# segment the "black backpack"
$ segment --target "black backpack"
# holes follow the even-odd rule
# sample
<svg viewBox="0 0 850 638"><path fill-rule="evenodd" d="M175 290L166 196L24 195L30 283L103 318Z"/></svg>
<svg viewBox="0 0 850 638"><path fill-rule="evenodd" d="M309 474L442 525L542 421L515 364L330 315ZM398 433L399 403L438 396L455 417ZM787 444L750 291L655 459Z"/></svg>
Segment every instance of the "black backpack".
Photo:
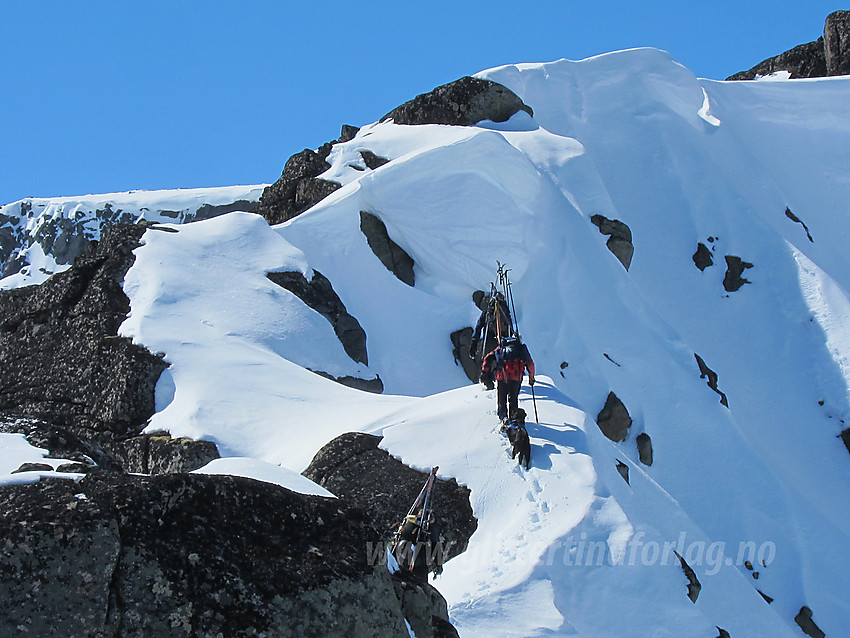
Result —
<svg viewBox="0 0 850 638"><path fill-rule="evenodd" d="M503 368L507 362L511 361L524 360L527 358L527 350L525 346L518 337L503 338L499 348L496 352L495 363L497 368Z"/></svg>

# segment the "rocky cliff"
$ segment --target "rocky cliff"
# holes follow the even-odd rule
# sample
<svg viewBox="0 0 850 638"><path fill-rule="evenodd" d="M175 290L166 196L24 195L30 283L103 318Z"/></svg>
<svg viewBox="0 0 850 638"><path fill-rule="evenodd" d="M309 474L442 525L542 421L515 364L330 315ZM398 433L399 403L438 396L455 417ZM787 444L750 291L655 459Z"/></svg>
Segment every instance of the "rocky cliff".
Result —
<svg viewBox="0 0 850 638"><path fill-rule="evenodd" d="M850 74L850 11L835 11L826 18L823 36L812 42L799 45L777 56L767 59L750 69L730 76L727 80L750 80L786 70L792 78L807 78L833 76Z"/></svg>

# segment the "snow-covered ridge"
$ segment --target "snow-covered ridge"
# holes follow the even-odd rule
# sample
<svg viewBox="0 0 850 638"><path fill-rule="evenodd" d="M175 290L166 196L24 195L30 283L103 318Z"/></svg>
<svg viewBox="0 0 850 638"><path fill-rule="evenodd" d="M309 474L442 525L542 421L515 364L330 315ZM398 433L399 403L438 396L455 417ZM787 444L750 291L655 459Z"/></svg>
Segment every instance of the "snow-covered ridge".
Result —
<svg viewBox="0 0 850 638"><path fill-rule="evenodd" d="M218 215L234 210L254 210L265 185L212 188L147 191L50 198L28 198L0 207L0 273L3 277L0 288L6 289L22 285L39 283L54 273L66 269L83 250L88 241L97 240L104 225L121 222L134 223L143 219L155 222L185 223Z"/></svg>
<svg viewBox="0 0 850 638"><path fill-rule="evenodd" d="M334 145L324 177L344 185L312 209L276 228L251 213L237 213L145 235L124 285L133 309L120 332L164 356L172 367L161 377L151 429L215 441L224 457L254 459L300 472L323 444L352 429L384 435L383 448L413 467L431 468L468 486L479 525L466 553L449 562L438 583L462 636L717 636L719 627L733 636L798 636L794 617L806 606L827 636L841 635L848 623L850 516L839 498L850 490L850 457L840 436L850 423L849 258L850 79L729 83L700 80L660 50L638 49L583 60L500 67L478 74L511 88L536 113L474 127L365 125L352 140ZM524 472L511 461L497 426L493 394L469 383L452 356L448 335L478 318L470 296L493 281L497 260L511 267L519 326L537 364L540 383L520 396L531 422L532 468ZM266 277L278 269L322 273L367 334L368 366L348 358L326 319ZM415 261L415 287L401 282L376 259L359 227L361 210L380 218L392 239ZM632 423L623 441L607 439L594 422L612 392L627 406ZM597 215L625 224L635 251L628 269L606 247L608 239L591 220ZM309 372L382 378L386 395L362 394ZM364 149L390 161L372 170L362 167ZM637 451L638 435L652 439L652 464Z"/></svg>

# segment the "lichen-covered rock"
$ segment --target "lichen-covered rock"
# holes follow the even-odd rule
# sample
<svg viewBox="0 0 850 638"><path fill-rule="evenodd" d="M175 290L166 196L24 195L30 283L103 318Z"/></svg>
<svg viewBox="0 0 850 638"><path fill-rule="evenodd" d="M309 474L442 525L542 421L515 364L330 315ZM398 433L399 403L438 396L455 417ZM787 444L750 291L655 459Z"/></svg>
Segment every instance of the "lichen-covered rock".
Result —
<svg viewBox="0 0 850 638"><path fill-rule="evenodd" d="M397 124L413 125L430 124L439 124L463 126L471 126L483 120L491 120L497 122L506 121L521 109L533 116L533 110L523 103L519 97L503 85L487 80L465 76L455 81L438 87L428 93L422 94L398 107L383 117L381 121L391 119Z"/></svg>
<svg viewBox="0 0 850 638"><path fill-rule="evenodd" d="M0 292L0 367L5 381L0 389L0 410L7 413L39 418L87 437L95 433L136 434L154 412L154 385L167 364L129 339L116 336L118 329L129 311L129 301L121 288L121 283L134 258L132 253L146 229L140 225L118 225L108 229L100 241L68 270L53 276L41 285Z"/></svg>
<svg viewBox="0 0 850 638"><path fill-rule="evenodd" d="M331 441L318 452L303 474L341 498L363 509L388 538L396 531L394 526L404 518L429 475L409 468L378 447L381 437L360 433L347 433ZM434 489L436 517L447 558L453 557L466 549L469 538L478 526L469 502L469 490L452 479L446 481L439 479Z"/></svg>
<svg viewBox="0 0 850 638"><path fill-rule="evenodd" d="M609 392L604 406L598 415L596 421L601 431L611 440L615 442L620 442L626 439L632 420L625 406L614 392Z"/></svg>
<svg viewBox="0 0 850 638"><path fill-rule="evenodd" d="M271 281L296 295L307 305L326 318L331 324L345 351L354 361L368 365L368 357L366 345L366 334L355 317L349 314L344 304L334 290L329 280L319 272L314 270L312 279L308 281L301 272L271 272L266 275Z"/></svg>
<svg viewBox="0 0 850 638"><path fill-rule="evenodd" d="M378 216L361 210L360 215L360 228L366 238L370 248L383 265L401 281L411 287L415 285L414 260L397 244L390 238L384 222Z"/></svg>
<svg viewBox="0 0 850 638"><path fill-rule="evenodd" d="M434 587L427 583L422 583L410 578L404 578L396 574L393 579L395 593L401 605L402 612L416 638L457 638L458 634L455 628L450 624L448 614L446 601Z"/></svg>
<svg viewBox="0 0 850 638"><path fill-rule="evenodd" d="M0 635L165 637L180 636L401 636L406 634L403 616L383 560L371 561L366 548L380 545L380 536L363 513L338 500L297 494L276 486L240 478L183 474L147 478L112 474L91 474L79 481L45 480L33 485L0 488L0 545L0 589L5 611L0 617Z"/></svg>
<svg viewBox="0 0 850 638"><path fill-rule="evenodd" d="M216 445L209 441L196 441L185 437L173 438L167 434L150 434L133 437L119 442L114 446L123 460L124 471L145 474L160 474L189 472L202 467L220 456Z"/></svg>

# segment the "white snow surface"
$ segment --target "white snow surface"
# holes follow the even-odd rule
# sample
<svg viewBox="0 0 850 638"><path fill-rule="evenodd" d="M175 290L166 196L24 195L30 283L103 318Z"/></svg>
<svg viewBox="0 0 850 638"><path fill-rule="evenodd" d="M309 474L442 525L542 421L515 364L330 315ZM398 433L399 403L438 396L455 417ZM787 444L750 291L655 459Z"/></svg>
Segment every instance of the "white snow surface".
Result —
<svg viewBox="0 0 850 638"><path fill-rule="evenodd" d="M638 48L584 60L505 66L478 74L513 89L534 111L503 123L481 122L477 127L368 125L351 141L333 146L326 175L344 186L302 215L274 228L247 212L146 233L123 286L133 308L120 332L164 357L171 366L157 385L157 409L149 428L216 442L223 456L219 469L288 486L324 444L348 430L383 434L382 448L412 466L468 485L478 525L466 552L450 561L436 583L462 636L716 636L720 626L734 636L800 636L794 617L805 604L826 636L843 636L850 621L850 517L844 496L850 489L850 456L840 437L850 418L850 209L850 78L725 83L699 79L662 51ZM534 399L526 385L520 399L529 417L533 467L518 468L497 428L494 393L470 383L453 359L448 335L478 318L470 296L494 280L497 260L511 269L518 323L538 367ZM327 320L265 276L270 271L322 272L367 335L368 366L348 358ZM401 283L376 259L360 230L360 210L375 214L415 263L416 286ZM590 219L594 213L627 223L636 251L627 272ZM634 420L626 441L611 442L594 420L613 390ZM383 396L349 389L312 372L383 380ZM750 263L739 291L723 289L727 255ZM695 353L717 374L728 408L700 376ZM650 435L655 459L649 467L638 459L636 436ZM702 584L695 604L687 597L687 580L676 551ZM700 272L692 259L700 242L710 250L714 264ZM375 170L364 170L361 149L392 160ZM617 470L618 462L629 469L629 484ZM809 229L785 216L789 208Z"/></svg>

